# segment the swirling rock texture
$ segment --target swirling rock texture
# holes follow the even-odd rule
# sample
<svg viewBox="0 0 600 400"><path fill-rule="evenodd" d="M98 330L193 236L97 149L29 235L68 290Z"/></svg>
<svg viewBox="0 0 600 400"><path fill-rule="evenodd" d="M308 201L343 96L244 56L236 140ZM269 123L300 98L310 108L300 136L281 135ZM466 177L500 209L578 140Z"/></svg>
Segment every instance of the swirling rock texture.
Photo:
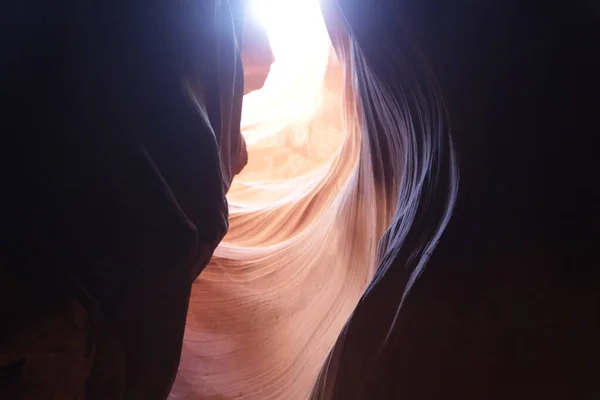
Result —
<svg viewBox="0 0 600 400"><path fill-rule="evenodd" d="M454 201L456 189L456 169L443 114L435 97L412 100L401 106L393 104L390 90L399 89L380 86L368 68L355 61L363 55L348 35L335 12L328 14L330 21L326 27L318 2L271 2L274 17L265 22L275 60L262 88L245 96L241 124L250 160L229 190L230 228L208 267L194 284L179 374L171 398L204 398L307 399L324 361L356 305L376 272L379 240L397 214L384 239L386 248L398 249L404 240L414 246L413 261L407 261L407 272L422 265L422 254L433 248ZM418 76L407 75L407 89L417 96L426 96L428 88L418 87ZM365 80L370 102L359 102L358 78ZM431 225L417 235L409 229L414 221ZM426 196L441 212L434 212L420 199ZM425 137L422 144L412 140L421 134ZM431 190L431 179L437 179L437 186ZM405 191L398 195L401 180ZM382 264L380 274L389 267Z"/></svg>
<svg viewBox="0 0 600 400"><path fill-rule="evenodd" d="M377 243L390 213L376 195L372 170L362 138L362 132L351 74L346 74L334 51L317 2L291 3L268 24L270 44L275 58L262 89L245 95L242 116L242 131L247 144L249 161L242 173L235 179L228 194L230 213L229 232L216 251L211 263L194 284L179 375L172 394L172 398L307 398L323 361L373 274ZM311 25L311 31L298 35L306 25Z"/></svg>
<svg viewBox="0 0 600 400"><path fill-rule="evenodd" d="M590 2L574 2L566 9L554 3L439 1L364 2L343 0L337 1L371 71L382 85L397 88L410 71L431 72L446 107L460 164L460 190L453 216L419 281L412 285L408 295L400 289L407 280L407 249L389 252L390 268L361 300L323 370L312 396L323 399L468 399L597 398L600 394L594 378L599 351L600 320L597 311L600 300L599 254L594 232L598 223L598 197L591 194L598 158L585 145L599 129L597 120L600 58L598 42L590 38L600 37L600 9ZM394 90L391 95L400 102L410 100L409 91Z"/></svg>
<svg viewBox="0 0 600 400"><path fill-rule="evenodd" d="M331 104L342 104L342 130L336 122L341 110L330 107L332 117L325 118L315 97L306 109L298 106L319 80L295 88L291 79L276 87L278 56L263 90L246 97L243 120L250 161L229 194L232 210L230 231L207 270L194 285L182 362L172 398L208 398L305 399L310 391L314 399L560 398L590 398L598 393L594 385L594 360L600 353L595 338L600 332L594 309L598 301L597 271L586 270L586 258L597 261L597 253L581 247L591 229L574 210L572 197L555 193L544 177L550 171L572 182L573 189L581 194L589 184L576 170L594 157L578 159L558 127L592 120L590 91L575 93L565 85L575 66L564 60L547 70L551 52L581 61L582 87L593 82L594 48L585 37L598 30L582 2L568 13L572 26L560 25L561 13L552 6L537 8L510 2L498 6L488 2L346 2L324 2L325 18L336 56L329 58L324 81L326 89L341 66L342 95L331 90ZM462 184L457 209L446 234L441 236L456 197L457 179L447 119L453 124L461 162ZM291 88L296 89L296 115L281 102L268 103L269 95ZM577 114L582 120L556 113L554 123L544 119L546 112L565 108ZM344 138L339 152L333 155L336 134ZM558 97L544 97L553 81ZM322 159L308 149L323 145ZM556 161L550 154L562 154L570 163ZM270 120L286 111L289 121ZM553 213L558 213L552 224L541 222ZM305 57L305 74L315 72ZM319 134L323 130L332 135L329 143ZM347 152L355 137L360 148ZM542 131L554 140L539 141ZM334 190L326 186L329 181L340 182ZM427 272L417 281L430 257ZM569 46L561 40L569 34Z"/></svg>
<svg viewBox="0 0 600 400"><path fill-rule="evenodd" d="M303 21L318 10L275 1L289 18L268 28L303 31L303 37L270 35L275 61L267 54L239 58L243 0L59 1L2 2L0 77L3 143L0 149L3 196L0 266L0 399L163 399L167 397L206 399L457 399L596 399L600 336L596 190L598 113L600 12L595 1L551 2L444 0L323 0L323 20ZM230 213L230 229L205 272L196 280L225 234ZM456 155L460 162L460 190L457 197ZM242 88L242 62L251 67ZM272 75L261 83L266 68ZM242 116L242 92L247 93Z"/></svg>

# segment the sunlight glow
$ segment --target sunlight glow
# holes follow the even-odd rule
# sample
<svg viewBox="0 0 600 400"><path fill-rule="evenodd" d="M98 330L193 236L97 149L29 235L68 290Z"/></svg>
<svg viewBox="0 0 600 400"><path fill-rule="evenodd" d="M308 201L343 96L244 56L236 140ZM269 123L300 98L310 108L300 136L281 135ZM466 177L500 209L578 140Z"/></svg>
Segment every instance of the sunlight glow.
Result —
<svg viewBox="0 0 600 400"><path fill-rule="evenodd" d="M276 59L296 54L296 59L311 53L316 43L323 47L329 48L329 41L320 8L319 0L252 0L252 13L267 30L271 46Z"/></svg>

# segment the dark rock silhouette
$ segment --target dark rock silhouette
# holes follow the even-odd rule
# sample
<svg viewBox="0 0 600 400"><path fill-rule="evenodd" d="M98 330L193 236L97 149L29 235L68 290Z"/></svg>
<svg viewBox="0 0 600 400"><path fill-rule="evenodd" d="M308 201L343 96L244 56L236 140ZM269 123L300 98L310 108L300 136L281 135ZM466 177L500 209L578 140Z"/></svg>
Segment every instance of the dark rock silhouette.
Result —
<svg viewBox="0 0 600 400"><path fill-rule="evenodd" d="M233 45L235 36L242 33L243 3L222 1L182 2L35 2L2 4L2 122L6 138L1 148L3 191L7 203L3 208L3 252L0 261L0 316L2 323L0 342L0 399L90 398L159 399L167 397L178 366L190 285L203 268L227 229L227 204L224 196L234 174L244 166L245 151L239 129L243 82L239 53Z"/></svg>

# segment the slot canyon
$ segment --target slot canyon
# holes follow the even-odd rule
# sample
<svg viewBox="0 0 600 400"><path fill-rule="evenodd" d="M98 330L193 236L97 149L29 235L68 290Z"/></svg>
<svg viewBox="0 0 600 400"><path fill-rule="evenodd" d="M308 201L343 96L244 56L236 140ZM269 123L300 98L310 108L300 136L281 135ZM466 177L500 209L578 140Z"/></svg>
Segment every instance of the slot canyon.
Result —
<svg viewBox="0 0 600 400"><path fill-rule="evenodd" d="M138 0L111 1L35 0L2 4L2 132L3 231L0 261L0 400L269 400L600 399L600 283L596 181L598 158L592 141L600 130L600 8L594 1L552 2L441 0Z"/></svg>
<svg viewBox="0 0 600 400"><path fill-rule="evenodd" d="M246 143L248 163L234 179L227 195L229 207L229 229L210 262L193 286L180 367L172 398L186 398L186 392L201 398L307 399L321 367L345 324L375 273L378 241L392 221L397 201L398 182L388 182L377 174L380 169L388 176L402 176L403 169L414 168L415 179L423 181L426 173L403 159L402 131L390 128L389 149L376 150L383 145L363 124L349 57L352 46L345 36L334 37L339 51L334 50L317 0L305 1L256 1L246 23L246 52L242 51L245 71L252 73L247 79L241 117L241 131ZM455 184L449 176L446 190L451 209ZM456 176L452 159L441 166ZM423 104L423 112L440 113L434 106ZM381 163L382 159L397 160L396 164ZM391 115L392 124L402 117Z"/></svg>

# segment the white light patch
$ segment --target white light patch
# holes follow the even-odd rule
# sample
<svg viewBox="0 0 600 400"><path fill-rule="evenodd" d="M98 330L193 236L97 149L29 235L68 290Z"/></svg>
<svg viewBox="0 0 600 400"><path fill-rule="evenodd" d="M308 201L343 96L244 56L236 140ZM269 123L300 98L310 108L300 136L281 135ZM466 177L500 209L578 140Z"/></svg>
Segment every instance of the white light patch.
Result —
<svg viewBox="0 0 600 400"><path fill-rule="evenodd" d="M319 0L252 0L252 15L265 27L275 59L278 60L295 58L296 60L317 53L321 49L329 47L329 40L321 12ZM291 56L292 51L296 56Z"/></svg>

